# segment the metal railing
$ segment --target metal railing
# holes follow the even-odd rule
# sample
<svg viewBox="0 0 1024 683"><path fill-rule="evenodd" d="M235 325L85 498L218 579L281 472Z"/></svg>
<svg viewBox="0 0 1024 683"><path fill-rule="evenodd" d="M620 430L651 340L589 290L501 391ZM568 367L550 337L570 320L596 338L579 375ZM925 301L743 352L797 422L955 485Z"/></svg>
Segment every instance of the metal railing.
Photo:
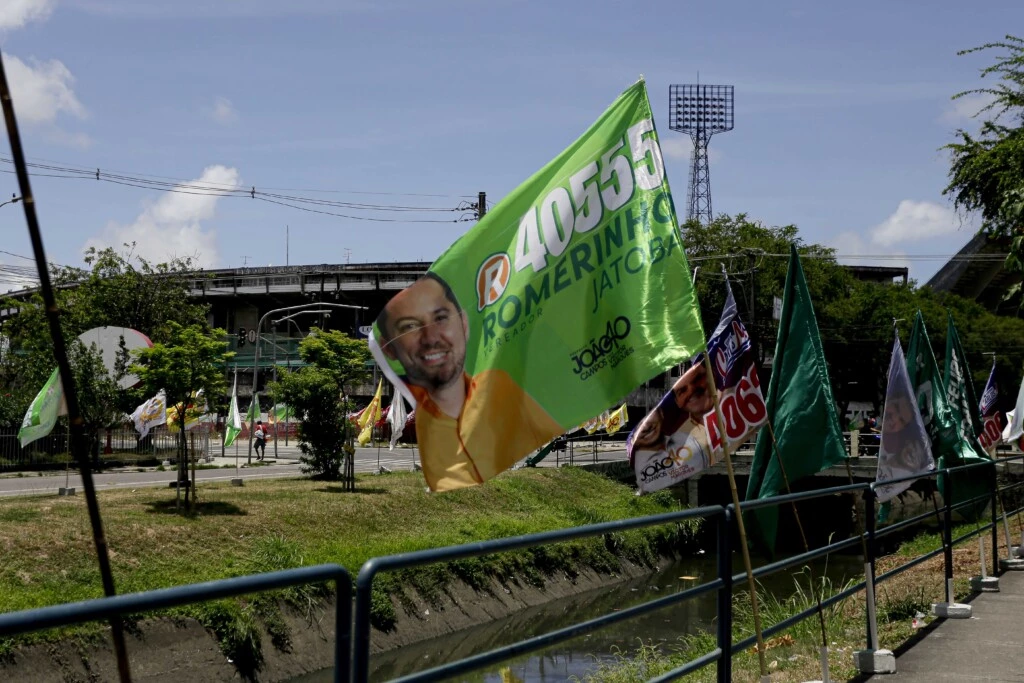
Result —
<svg viewBox="0 0 1024 683"><path fill-rule="evenodd" d="M698 518L712 524L717 546L717 578L679 592L485 652L395 679L401 683L432 680L453 676L522 655L610 625L708 593L716 591L716 647L651 681L671 681L714 663L718 681L724 683L732 679L732 656L755 645L755 635L733 642L733 586L747 578L744 572L734 574L733 560L735 507L731 505L696 508L680 512L590 525L568 529L369 559L357 576L354 636L353 681L363 683L368 680L370 653L370 611L373 581L380 572L397 570ZM1009 462L1024 462L1024 454L883 482L887 484L941 478L946 495L939 515L931 511L876 530L877 502L874 483L858 483L778 496L742 504L743 513L838 495L862 495L864 530L859 534L759 567L752 572L757 580L859 546L866 550L864 579L843 588L814 605L773 624L764 625L763 636L768 638L866 589L877 585L939 554L943 554L947 602L952 602L953 547L991 529L993 567L998 567L997 498L1001 492L1024 486L1023 482L997 487L996 465ZM906 529L925 520L937 518L942 530L943 545L875 578L874 573L878 539ZM952 504L952 491L959 474L989 470L992 483L984 494ZM991 520L953 539L953 512L984 502L991 505ZM865 609L866 649L878 649L874 608ZM1004 511L1012 515L1020 510Z"/></svg>
<svg viewBox="0 0 1024 683"><path fill-rule="evenodd" d="M27 633L62 626L109 619L224 598L285 588L312 583L335 582L335 614L336 625L334 683L347 683L350 679L351 628L352 610L352 584L350 574L341 566L334 564L318 565L136 593L119 595L4 614L0 615L0 637Z"/></svg>
<svg viewBox="0 0 1024 683"><path fill-rule="evenodd" d="M0 637L263 591L310 583L334 581L336 589L336 632L334 681L367 682L369 675L373 583L377 574L555 543L698 519L711 524L717 548L717 577L678 592L397 679L403 683L454 676L530 652L657 610L712 592L716 594L716 647L652 680L667 682L715 663L718 682L731 680L732 656L756 644L755 636L733 641L733 586L745 579L745 573L733 573L735 507L731 505L704 507L519 536L373 558L364 563L355 581L354 604L351 576L342 566L327 564L59 605L0 615ZM1024 463L1024 454L884 482L884 485L940 478L946 495L941 509L917 515L877 530L875 483L858 483L779 496L743 503L743 513L839 495L862 495L863 532L757 568L752 573L759 579L860 545L865 552L865 578L776 623L763 626L763 637L770 637L868 588L884 582L942 553L947 603L953 601L953 546L991 530L993 568L998 567L998 504L1003 493L1024 487L1024 480L1000 486L997 479L997 465L1014 462ZM919 556L875 577L878 540L934 518L942 530L942 547ZM953 512L983 503L991 505L991 519L966 534L953 538ZM983 494L953 504L951 492L961 474L978 472L987 475L989 483ZM877 630L871 599L865 601L866 649L878 649ZM1024 508L1004 512L1003 516L1018 513Z"/></svg>

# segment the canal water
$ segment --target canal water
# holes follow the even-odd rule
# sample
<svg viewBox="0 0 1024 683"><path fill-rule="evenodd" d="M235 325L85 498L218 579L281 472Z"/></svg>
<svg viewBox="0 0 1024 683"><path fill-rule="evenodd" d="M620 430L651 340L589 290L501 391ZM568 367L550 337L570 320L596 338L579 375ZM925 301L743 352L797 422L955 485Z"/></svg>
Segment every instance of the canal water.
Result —
<svg viewBox="0 0 1024 683"><path fill-rule="evenodd" d="M717 577L715 557L706 555L677 562L654 574L521 610L499 620L370 656L370 681L386 681L490 650L692 587ZM501 668L509 667L514 675L527 683L551 683L564 681L573 676L582 678L600 662L614 662L616 652L630 653L641 643L649 645L675 644L680 636L713 628L716 595L713 591L699 597L597 631L540 651L447 680L501 683ZM836 587L863 573L863 563L859 557L838 555L815 567L816 576L826 574ZM778 573L761 581L765 588L781 598L793 594L795 569ZM331 669L293 679L292 683L329 683L332 679ZM735 556L733 568L743 567L740 558ZM805 588L808 576L804 572L800 578Z"/></svg>

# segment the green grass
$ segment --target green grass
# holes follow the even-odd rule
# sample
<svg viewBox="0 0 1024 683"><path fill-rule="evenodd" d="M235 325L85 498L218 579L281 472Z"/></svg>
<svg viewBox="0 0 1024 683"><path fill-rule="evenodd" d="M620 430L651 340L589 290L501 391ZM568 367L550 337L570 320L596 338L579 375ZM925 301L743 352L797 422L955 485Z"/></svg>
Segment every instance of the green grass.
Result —
<svg viewBox="0 0 1024 683"><path fill-rule="evenodd" d="M326 562L341 564L354 575L368 558L666 512L679 507L671 495L635 496L632 489L577 468L519 470L502 475L482 486L439 494L427 494L420 474L399 472L387 477L359 476L355 493L345 491L337 484L302 479L249 480L244 488L214 483L200 485L196 514L186 516L175 512L175 494L164 489L104 491L98 493L117 591L126 593ZM0 500L0 518L6 532L0 537L0 613L98 597L102 592L84 498L35 497ZM427 599L442 595L447 584L460 579L481 589L491 581L540 583L550 572L574 573L585 567L607 572L619 571L619 557L653 565L660 554L694 549L697 524L679 524L476 558L449 565L381 574L375 585L373 621L380 628L392 628L396 619L391 595L404 605L414 598L411 586ZM177 611L194 617L217 634L225 652L244 669L257 670L262 660L257 629L263 629L279 649L289 648L289 636L277 606L283 602L311 616L320 607L326 586L292 588L274 595L193 606ZM68 635L62 631L40 636L50 638Z"/></svg>

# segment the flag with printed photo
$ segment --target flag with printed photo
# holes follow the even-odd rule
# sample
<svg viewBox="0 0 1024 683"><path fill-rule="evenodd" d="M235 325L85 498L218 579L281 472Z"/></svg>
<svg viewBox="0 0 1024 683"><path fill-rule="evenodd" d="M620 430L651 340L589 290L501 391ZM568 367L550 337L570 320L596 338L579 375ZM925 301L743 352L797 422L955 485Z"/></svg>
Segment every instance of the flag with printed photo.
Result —
<svg viewBox="0 0 1024 683"><path fill-rule="evenodd" d="M996 377L996 362L993 357L993 364L979 403L979 410L981 421L981 432L978 436L981 446L990 456L994 456L997 448L1001 440L1003 415L997 408L998 392L998 385Z"/></svg>
<svg viewBox="0 0 1024 683"><path fill-rule="evenodd" d="M643 492L657 491L685 479L717 462L722 456L722 440L716 414L707 388L706 369L701 354L657 405L634 429L627 440L627 454L636 474L639 490ZM730 285L726 277L726 299L719 322L708 343L708 349L730 452L749 439L767 420L767 409L762 394L751 340L740 318Z"/></svg>
<svg viewBox="0 0 1024 683"><path fill-rule="evenodd" d="M417 410L416 428L424 476L431 491L441 491L481 484L599 411L620 403L640 385L704 349L704 334L645 83L641 80L623 92L586 132L502 200L434 262L427 273L390 299L376 320L368 342L377 364Z"/></svg>
<svg viewBox="0 0 1024 683"><path fill-rule="evenodd" d="M935 467L931 449L931 443L920 412L917 408L917 399L907 371L906 362L898 336L895 337L888 375L888 382L883 413L879 452L876 473L876 482L883 484L887 481L929 472ZM885 503L900 494L912 485L913 481L905 481L876 487L876 494L879 501Z"/></svg>

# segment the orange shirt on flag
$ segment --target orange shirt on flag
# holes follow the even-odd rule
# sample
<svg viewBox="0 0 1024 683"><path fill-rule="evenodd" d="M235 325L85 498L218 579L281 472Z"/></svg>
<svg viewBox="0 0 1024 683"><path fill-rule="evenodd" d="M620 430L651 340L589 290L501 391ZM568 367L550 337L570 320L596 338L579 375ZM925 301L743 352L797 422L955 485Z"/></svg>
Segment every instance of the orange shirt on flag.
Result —
<svg viewBox="0 0 1024 683"><path fill-rule="evenodd" d="M425 390L415 385L409 385L417 401L416 413L416 431L424 477L432 491L445 491L479 484L507 469L534 449L536 444L546 442L561 434L565 430L503 370L486 370L474 377L465 376L466 397L461 416L457 420L443 413L431 399Z"/></svg>

